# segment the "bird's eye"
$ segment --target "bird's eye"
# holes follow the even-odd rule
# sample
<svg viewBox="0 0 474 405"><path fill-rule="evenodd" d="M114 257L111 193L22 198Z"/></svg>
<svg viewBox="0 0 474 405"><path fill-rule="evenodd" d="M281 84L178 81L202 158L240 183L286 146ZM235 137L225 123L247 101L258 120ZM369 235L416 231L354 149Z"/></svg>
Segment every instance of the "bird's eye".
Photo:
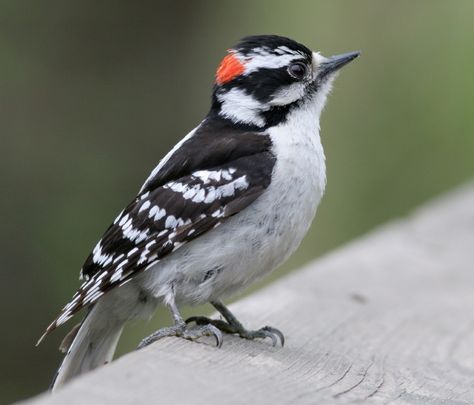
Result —
<svg viewBox="0 0 474 405"><path fill-rule="evenodd" d="M304 78L306 74L307 68L305 64L301 62L295 62L297 63L292 63L288 68L288 73L293 77L299 80L303 79Z"/></svg>

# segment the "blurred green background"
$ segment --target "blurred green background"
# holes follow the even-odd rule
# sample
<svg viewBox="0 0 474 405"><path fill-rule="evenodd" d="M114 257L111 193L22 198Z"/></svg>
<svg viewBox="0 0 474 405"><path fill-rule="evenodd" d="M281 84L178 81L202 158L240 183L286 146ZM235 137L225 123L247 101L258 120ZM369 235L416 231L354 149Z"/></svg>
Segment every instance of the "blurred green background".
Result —
<svg viewBox="0 0 474 405"><path fill-rule="evenodd" d="M289 36L326 55L362 49L362 57L345 69L340 76L322 118L322 135L328 163L328 189L312 230L296 255L274 275L278 276L394 217L403 215L422 202L474 177L474 1L257 1L117 1L18 1L0 1L0 36L1 236L0 402L4 403L45 390L62 356L56 349L67 328L61 328L36 349L34 345L37 338L78 286L78 272L89 251L118 212L129 202L158 160L206 115L215 67L226 52L242 35L272 33ZM118 353L132 350L142 336L171 321L162 309L151 323L139 323L126 331ZM209 308L187 309L186 314L201 312Z"/></svg>

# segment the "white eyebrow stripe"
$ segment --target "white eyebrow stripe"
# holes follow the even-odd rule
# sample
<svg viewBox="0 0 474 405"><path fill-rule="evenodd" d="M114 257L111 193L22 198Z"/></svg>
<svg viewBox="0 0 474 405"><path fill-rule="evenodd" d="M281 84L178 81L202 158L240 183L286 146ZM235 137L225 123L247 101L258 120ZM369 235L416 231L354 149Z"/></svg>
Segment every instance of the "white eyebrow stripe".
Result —
<svg viewBox="0 0 474 405"><path fill-rule="evenodd" d="M290 49L286 46L279 46L279 47L275 49L275 52L279 54L291 54L300 56L302 55L299 51Z"/></svg>
<svg viewBox="0 0 474 405"><path fill-rule="evenodd" d="M303 58L304 55L297 53L285 53L277 55L278 54L271 53L266 50L262 48L257 48L254 52L250 54L245 56L237 54L238 59L245 65L245 71L242 75L248 75L253 72L259 69L264 68L268 68L273 69L283 67L288 65L291 61Z"/></svg>

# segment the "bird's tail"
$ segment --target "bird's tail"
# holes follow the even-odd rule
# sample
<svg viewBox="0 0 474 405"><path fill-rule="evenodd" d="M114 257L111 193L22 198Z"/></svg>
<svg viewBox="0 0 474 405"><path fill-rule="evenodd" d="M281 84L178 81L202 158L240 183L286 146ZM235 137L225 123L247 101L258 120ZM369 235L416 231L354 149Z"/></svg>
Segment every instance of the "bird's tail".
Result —
<svg viewBox="0 0 474 405"><path fill-rule="evenodd" d="M59 349L66 353L64 358L57 372L51 385L53 391L74 377L96 368L111 361L124 326L123 320L106 317L104 312L100 308L100 303L97 303L86 316L81 324L75 326L65 338Z"/></svg>

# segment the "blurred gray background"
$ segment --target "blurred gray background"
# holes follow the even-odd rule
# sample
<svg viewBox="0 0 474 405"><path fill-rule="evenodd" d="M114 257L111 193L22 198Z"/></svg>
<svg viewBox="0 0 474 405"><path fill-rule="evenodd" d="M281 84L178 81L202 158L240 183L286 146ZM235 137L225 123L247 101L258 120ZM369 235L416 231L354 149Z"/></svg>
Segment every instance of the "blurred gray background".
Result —
<svg viewBox="0 0 474 405"><path fill-rule="evenodd" d="M474 177L474 1L374 1L168 1L115 2L81 1L0 1L0 141L1 148L0 207L1 219L0 246L1 269L0 402L5 403L44 391L62 357L56 347L73 322L52 334L39 348L33 347L38 337L79 285L78 272L89 251L118 212L129 202L158 160L206 115L215 68L227 49L244 35L270 33L289 36L326 55L362 49L362 57L345 69L339 77L322 118L322 136L328 163L328 188L313 228L298 252L273 277L279 277L306 262L388 220L408 213L414 206ZM150 323L138 323L127 330L120 344L119 354L133 349L144 335L171 321L162 309ZM186 308L186 315L210 310L206 308Z"/></svg>

